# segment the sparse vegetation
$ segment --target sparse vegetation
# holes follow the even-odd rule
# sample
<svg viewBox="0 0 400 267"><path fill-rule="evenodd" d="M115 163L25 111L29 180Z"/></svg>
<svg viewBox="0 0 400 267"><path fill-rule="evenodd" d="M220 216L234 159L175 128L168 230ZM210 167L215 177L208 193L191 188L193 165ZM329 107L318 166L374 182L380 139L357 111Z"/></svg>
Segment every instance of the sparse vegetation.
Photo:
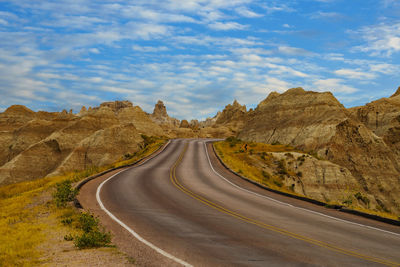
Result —
<svg viewBox="0 0 400 267"><path fill-rule="evenodd" d="M165 139L157 138L159 139L153 139L154 143L149 143L143 150L138 152L135 156L128 160L122 160L109 166L101 167L91 167L86 170L79 172L78 171L55 177L39 179L0 187L0 266L29 266L42 264L41 263L44 252L37 247L51 237L45 235L50 227L60 234L62 239L71 241L81 234L78 226L79 220L79 212L75 210L72 206L67 204L73 197L76 193L71 184L96 173L112 168L129 164L152 153L165 143ZM108 235L99 228L99 233L92 234L88 234L80 240L79 245L84 246L88 244L107 244ZM48 225L48 218L54 218L58 217L59 226ZM66 234L61 234L65 226L70 228L72 233ZM52 194L55 200L50 200Z"/></svg>
<svg viewBox="0 0 400 267"><path fill-rule="evenodd" d="M365 205L369 206L370 200L369 201L368 197L364 196L359 192L357 192L354 196L357 200L362 201Z"/></svg>
<svg viewBox="0 0 400 267"><path fill-rule="evenodd" d="M275 159L270 152L286 152L297 151L290 146L280 145L263 144L251 142L244 142L234 137L229 137L224 141L215 143L214 146L219 156L225 160L223 161L235 171L248 178L270 187L273 188L285 191L291 191L290 188L283 187L281 173L290 174L287 170L285 161L280 161ZM259 164L255 163L260 159L262 159L264 164L268 166L271 165L271 171L265 170L261 170L256 166ZM280 165L280 173L271 174L273 169L279 170L278 169L277 165ZM252 149L244 150L246 144Z"/></svg>
<svg viewBox="0 0 400 267"><path fill-rule="evenodd" d="M111 243L111 234L99 226L99 220L89 213L82 213L79 217L79 222L78 226L83 232L82 234L75 237L74 242L75 246L80 249L107 246Z"/></svg>
<svg viewBox="0 0 400 267"><path fill-rule="evenodd" d="M71 180L68 179L56 184L56 191L53 196L57 207L65 207L68 202L73 201L78 192L77 190L72 188L71 184L72 184Z"/></svg>
<svg viewBox="0 0 400 267"><path fill-rule="evenodd" d="M264 185L270 188L296 195L301 195L297 189L296 182L299 183L304 174L299 168L307 159L313 157L318 159L316 154L311 152L307 154L292 147L278 143L268 144L242 141L231 136L224 141L214 143L214 147L217 153L227 166L249 179ZM349 208L393 219L397 219L398 215L391 214L390 211L381 206L374 207L374 211L370 207L370 199L365 195L360 192L348 192L348 197L343 200L328 199L324 194L322 201L328 205L335 206L343 204ZM246 143L252 149L245 152L243 148ZM277 156L272 153L281 153L281 156ZM297 153L303 153L299 157Z"/></svg>

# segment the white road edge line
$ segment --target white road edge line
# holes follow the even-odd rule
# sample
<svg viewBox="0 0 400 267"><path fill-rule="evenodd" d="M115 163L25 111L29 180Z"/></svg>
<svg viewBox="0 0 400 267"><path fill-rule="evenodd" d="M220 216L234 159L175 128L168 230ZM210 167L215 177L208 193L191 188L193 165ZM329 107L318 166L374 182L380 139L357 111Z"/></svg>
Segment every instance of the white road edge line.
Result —
<svg viewBox="0 0 400 267"><path fill-rule="evenodd" d="M265 196L249 190L243 188L233 183L223 176L216 171L213 167L210 160L206 143L211 141L203 141L204 146L208 161L210 166L214 173L228 183L237 188L248 193L267 199L278 203L284 205L294 208L299 209L315 214L332 219L342 222L375 230L387 233L392 235L399 236L400 236L400 234L389 231L374 227L357 223L346 220L341 219L331 216L318 212L303 208L294 206L290 204Z"/></svg>
<svg viewBox="0 0 400 267"><path fill-rule="evenodd" d="M115 221L124 228L130 233L137 239L141 242L153 249L160 254L184 266L190 267L194 266L172 255L151 243L143 238L137 233L132 229L120 220L113 214L108 210L105 207L101 200L100 195L101 190L104 184L105 184L110 180L119 174L125 171L131 169L129 168L124 170L123 170L113 175L101 183L96 192L96 198L101 208L109 217ZM140 166L147 162L149 160L153 158L152 156L138 165L134 166ZM170 140L165 146L157 155L158 155L165 150L164 149L170 144Z"/></svg>

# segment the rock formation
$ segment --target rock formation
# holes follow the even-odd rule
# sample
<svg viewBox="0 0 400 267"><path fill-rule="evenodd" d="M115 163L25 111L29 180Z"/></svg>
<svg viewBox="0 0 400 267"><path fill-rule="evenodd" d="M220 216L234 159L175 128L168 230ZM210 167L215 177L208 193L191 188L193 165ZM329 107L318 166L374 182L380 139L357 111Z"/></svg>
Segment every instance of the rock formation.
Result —
<svg viewBox="0 0 400 267"><path fill-rule="evenodd" d="M400 211L400 205L398 197L400 191L399 176L400 172L399 158L385 142L360 120L353 114L362 113L356 110L349 111L343 107L331 93L321 93L305 91L301 88L293 88L282 94L273 93L260 103L256 109L248 115L243 129L239 134L239 138L250 141L289 144L307 151L312 151L320 157L347 168L357 180L364 193L368 195L371 207L382 210Z"/></svg>
<svg viewBox="0 0 400 267"><path fill-rule="evenodd" d="M169 117L166 108L164 104L160 99L156 104L154 108L153 112L150 117L155 122L161 125L165 125L171 127L179 127L180 123L179 120Z"/></svg>
<svg viewBox="0 0 400 267"><path fill-rule="evenodd" d="M109 164L127 153L133 153L137 151L143 141L141 134L160 136L164 135L163 129L157 124L153 122L150 118L140 107L134 106L128 101L103 102L99 107L86 109L82 108L81 112L76 115L63 111L59 113L34 112L23 106L12 106L0 115L0 183L9 183L33 179L74 170L82 170L91 165L98 166Z"/></svg>

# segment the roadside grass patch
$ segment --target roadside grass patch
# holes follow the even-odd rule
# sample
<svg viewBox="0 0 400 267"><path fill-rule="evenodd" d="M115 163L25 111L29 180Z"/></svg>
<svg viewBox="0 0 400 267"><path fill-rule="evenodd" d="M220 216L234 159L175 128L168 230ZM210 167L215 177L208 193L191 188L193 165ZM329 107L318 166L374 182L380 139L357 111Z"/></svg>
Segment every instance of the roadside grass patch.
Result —
<svg viewBox="0 0 400 267"><path fill-rule="evenodd" d="M214 142L213 145L216 152L223 161L230 169L251 180L276 190L294 195L305 196L295 192L295 185L292 178L302 179L304 174L300 171L296 171L290 170L290 166L293 166L295 160L299 166L303 165L308 157L312 157L319 159L316 154L310 152L306 153L288 145L284 145L279 143L269 144L243 141L234 137L230 137L223 141ZM323 201L328 205L336 206L337 205L344 205L349 208L370 214L374 214L379 216L396 220L400 220L399 214L393 214L383 208L380 210L374 210L370 209L370 199L359 192L354 192L349 196L342 200L333 200L325 198ZM271 154L275 152L282 153L288 158L289 162L286 162L284 159L278 160ZM289 186L284 186L286 180L291 179ZM295 156L292 152L302 153L302 156ZM252 148L247 150L246 147Z"/></svg>
<svg viewBox="0 0 400 267"><path fill-rule="evenodd" d="M79 228L79 219L80 213L75 208L68 204L76 193L72 186L73 183L92 175L111 168L127 165L149 155L166 143L166 139L160 138L150 138L143 150L137 152L133 157L128 160L123 159L109 166L101 167L97 167L93 166L83 171L77 171L54 177L49 177L8 185L0 186L0 267L29 266L41 265L49 260L43 260L44 251L39 249L40 244L51 238L45 234L48 228L55 228L47 223L47 218L54 218L60 223L55 229L60 233L64 231L66 226L72 232L62 237L67 241L78 240L79 246L84 247L91 246L95 247L100 246L109 246L110 235L103 230L97 223L96 227L91 227L89 232L82 238L84 231ZM51 195L55 198L53 201Z"/></svg>

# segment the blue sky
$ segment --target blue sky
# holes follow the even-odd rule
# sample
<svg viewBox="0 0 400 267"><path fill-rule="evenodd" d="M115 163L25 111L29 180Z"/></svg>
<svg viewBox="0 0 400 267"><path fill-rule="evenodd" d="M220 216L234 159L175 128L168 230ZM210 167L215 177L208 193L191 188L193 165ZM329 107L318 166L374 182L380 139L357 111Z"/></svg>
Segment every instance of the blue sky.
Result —
<svg viewBox="0 0 400 267"><path fill-rule="evenodd" d="M66 0L52 1L0 0L0 112L12 104L23 104L34 110L58 111L71 108L78 113L81 106L96 106L105 101L128 99L150 113L158 99L165 101L169 114L180 119L202 119L211 116L235 99L250 108L254 107L272 91L282 92L289 88L301 86L307 90L320 91L331 91L347 107L362 105L375 99L391 95L400 84L400 1L392 0L302 0L280 1L242 0L186 0L86 1Z"/></svg>

